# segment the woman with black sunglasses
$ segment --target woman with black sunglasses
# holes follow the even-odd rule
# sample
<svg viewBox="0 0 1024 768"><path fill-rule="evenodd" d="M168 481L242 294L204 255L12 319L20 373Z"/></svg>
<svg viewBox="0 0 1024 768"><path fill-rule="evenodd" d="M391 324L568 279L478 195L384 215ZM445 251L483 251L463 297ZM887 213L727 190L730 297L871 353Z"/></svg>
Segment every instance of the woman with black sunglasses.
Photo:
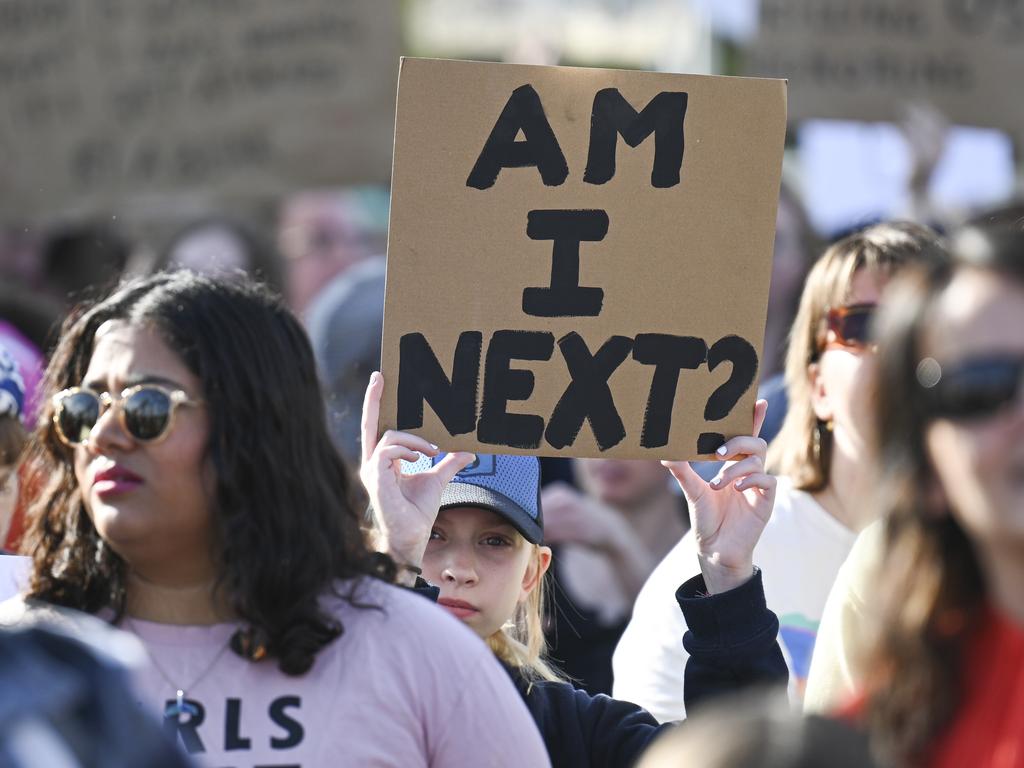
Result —
<svg viewBox="0 0 1024 768"><path fill-rule="evenodd" d="M870 607L878 608L876 637L865 657L862 714L879 752L898 765L1014 767L1024 764L1024 231L967 229L953 240L954 263L911 275L896 285L879 320L875 425L878 443L878 496L882 517L880 569L873 573Z"/></svg>
<svg viewBox="0 0 1024 768"><path fill-rule="evenodd" d="M29 458L51 480L33 506L26 547L35 564L27 599L0 608L6 624L46 615L46 603L92 613L138 636L151 662L139 681L140 697L188 751L213 765L453 765L479 752L498 765L547 765L543 743L510 681L479 640L424 599L386 583L394 579L395 565L366 548L348 473L329 440L310 344L297 320L262 288L177 272L131 282L67 320L47 372L48 401Z"/></svg>
<svg viewBox="0 0 1024 768"><path fill-rule="evenodd" d="M864 383L865 363L873 356L867 335L869 320L888 280L907 265L944 257L938 238L932 231L911 223L878 224L842 239L827 249L809 273L793 328L786 363L786 381L789 403L784 425L768 451L768 470L779 476L774 512L754 552L755 563L763 569L766 598L780 621L780 639L789 664L794 693L801 694L807 678L819 621L833 580L861 529L871 521L872 511L862 504L863 466L870 457L865 436L872 396ZM694 574L697 546L692 532L675 547L653 573L637 599L632 619L614 655L615 696L642 704L661 721L684 717L683 676L687 655L677 639L685 630L680 613L672 610L676 585Z"/></svg>

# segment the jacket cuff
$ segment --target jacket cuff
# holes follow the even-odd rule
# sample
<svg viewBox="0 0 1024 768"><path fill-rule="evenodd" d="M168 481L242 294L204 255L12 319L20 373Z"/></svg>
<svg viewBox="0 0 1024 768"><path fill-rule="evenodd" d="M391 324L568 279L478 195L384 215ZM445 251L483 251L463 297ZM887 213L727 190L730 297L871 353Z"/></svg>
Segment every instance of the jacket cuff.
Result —
<svg viewBox="0 0 1024 768"><path fill-rule="evenodd" d="M680 586L676 593L676 599L683 613L688 629L684 642L688 650L692 648L713 652L765 641L769 637L774 641L779 627L777 617L766 605L761 570L755 566L753 576L745 583L729 591L709 596L702 575L695 576Z"/></svg>

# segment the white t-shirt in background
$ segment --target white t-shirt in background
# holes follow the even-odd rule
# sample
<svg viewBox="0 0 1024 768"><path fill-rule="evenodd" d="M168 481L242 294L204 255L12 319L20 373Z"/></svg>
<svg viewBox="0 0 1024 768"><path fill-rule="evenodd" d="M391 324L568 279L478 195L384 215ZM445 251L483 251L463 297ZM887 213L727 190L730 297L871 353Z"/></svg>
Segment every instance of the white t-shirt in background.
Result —
<svg viewBox="0 0 1024 768"><path fill-rule="evenodd" d="M780 641L791 675L791 688L799 698L805 686L818 625L834 578L856 539L856 533L838 522L806 492L795 490L788 478L779 478L774 511L754 551L754 563L762 570L767 604L780 619ZM687 628L674 596L679 585L700 572L695 541L692 530L675 546L653 572L637 598L631 620L613 655L614 697L640 704L662 723L685 718L683 690L685 665L688 657L681 640Z"/></svg>

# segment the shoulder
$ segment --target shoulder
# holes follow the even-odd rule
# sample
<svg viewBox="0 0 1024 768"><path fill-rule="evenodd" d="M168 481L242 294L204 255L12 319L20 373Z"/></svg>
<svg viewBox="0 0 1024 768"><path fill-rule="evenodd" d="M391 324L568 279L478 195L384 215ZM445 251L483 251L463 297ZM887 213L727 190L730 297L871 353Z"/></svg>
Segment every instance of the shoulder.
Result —
<svg viewBox="0 0 1024 768"><path fill-rule="evenodd" d="M128 668L141 668L145 663L145 651L137 639L130 634L117 629L95 616L33 600L27 600L22 596L17 596L0 603L0 629L8 631L42 630L78 641L100 658Z"/></svg>

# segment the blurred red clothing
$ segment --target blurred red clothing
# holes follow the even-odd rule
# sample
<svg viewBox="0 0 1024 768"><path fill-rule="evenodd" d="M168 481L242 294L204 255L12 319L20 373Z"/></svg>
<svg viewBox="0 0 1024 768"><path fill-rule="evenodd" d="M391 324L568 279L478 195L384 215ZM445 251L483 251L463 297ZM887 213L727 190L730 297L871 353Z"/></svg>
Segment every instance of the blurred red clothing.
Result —
<svg viewBox="0 0 1024 768"><path fill-rule="evenodd" d="M965 661L962 700L952 720L941 732L929 751L931 757L923 764L929 768L1024 768L1024 629L989 607L982 614L982 622L968 645L968 656ZM855 723L862 723L866 704L866 696L859 694L835 713L842 719Z"/></svg>
<svg viewBox="0 0 1024 768"><path fill-rule="evenodd" d="M966 661L963 699L954 720L936 742L930 764L935 768L961 768L966 765L981 768L1024 768L1024 628L993 610L987 610L983 625L970 644L969 656Z"/></svg>

